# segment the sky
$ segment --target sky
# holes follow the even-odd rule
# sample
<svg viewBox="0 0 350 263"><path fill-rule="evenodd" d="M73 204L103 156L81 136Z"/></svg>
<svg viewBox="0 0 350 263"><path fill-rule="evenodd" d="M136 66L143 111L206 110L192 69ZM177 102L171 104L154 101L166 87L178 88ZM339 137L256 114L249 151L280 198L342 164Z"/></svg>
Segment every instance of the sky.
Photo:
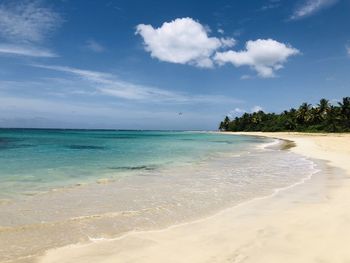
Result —
<svg viewBox="0 0 350 263"><path fill-rule="evenodd" d="M226 115L232 118L246 112L262 110L269 112L278 112L297 106L305 101L314 104L324 97L334 102L350 94L350 0L264 0L170 1L102 0L96 1L74 0L0 0L0 127L133 129L198 130L214 130Z"/></svg>

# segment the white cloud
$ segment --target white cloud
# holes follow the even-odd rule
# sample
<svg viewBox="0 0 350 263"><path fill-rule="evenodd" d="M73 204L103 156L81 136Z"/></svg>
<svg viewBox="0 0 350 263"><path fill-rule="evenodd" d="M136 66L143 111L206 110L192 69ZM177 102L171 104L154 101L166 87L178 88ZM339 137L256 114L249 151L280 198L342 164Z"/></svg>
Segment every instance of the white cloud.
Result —
<svg viewBox="0 0 350 263"><path fill-rule="evenodd" d="M105 50L105 48L100 44L94 40L92 39L86 41L86 48L87 48L92 51L98 53L104 52Z"/></svg>
<svg viewBox="0 0 350 263"><path fill-rule="evenodd" d="M56 57L57 55L45 48L39 46L36 44L43 42L51 32L59 26L62 22L61 16L49 8L41 5L41 1L37 0L31 1L21 1L10 1L0 4L0 39L5 40L6 43L0 43L0 55L13 55L20 56L43 57Z"/></svg>
<svg viewBox="0 0 350 263"><path fill-rule="evenodd" d="M280 0L269 0L269 1L259 9L262 11L266 11L268 10L277 8L281 6L281 4Z"/></svg>
<svg viewBox="0 0 350 263"><path fill-rule="evenodd" d="M336 0L306 0L303 4L296 9L290 18L292 20L302 19L303 18L311 15L315 13L336 3L338 1Z"/></svg>
<svg viewBox="0 0 350 263"><path fill-rule="evenodd" d="M245 74L241 76L240 79L245 80L254 78L254 77L250 75Z"/></svg>
<svg viewBox="0 0 350 263"><path fill-rule="evenodd" d="M182 96L178 96L169 92L149 87L134 84L120 80L113 75L112 74L95 71L86 70L69 67L61 66L34 65L34 66L47 69L68 73L76 76L83 80L84 80L95 86L100 93L125 99L141 100L146 99L164 99L162 100L171 99L176 99L180 100Z"/></svg>
<svg viewBox="0 0 350 263"><path fill-rule="evenodd" d="M219 32L217 33L224 34L224 30L220 28L217 30Z"/></svg>
<svg viewBox="0 0 350 263"><path fill-rule="evenodd" d="M350 45L347 45L345 46L347 54L350 56Z"/></svg>
<svg viewBox="0 0 350 263"><path fill-rule="evenodd" d="M232 38L220 38L221 44L222 42L222 47L232 47L236 44L236 40Z"/></svg>
<svg viewBox="0 0 350 263"><path fill-rule="evenodd" d="M266 11L272 9L274 9L280 7L280 3L269 3L269 4L262 6L260 10L262 11Z"/></svg>
<svg viewBox="0 0 350 263"><path fill-rule="evenodd" d="M98 128L121 129L150 129L154 130L159 129L178 129L201 130L205 129L210 130L217 128L217 120L221 117L220 113L214 113L209 111L205 113L191 110L183 112L182 116L178 116L179 108L152 108L136 107L135 103L127 107L125 104L115 103L76 101L72 101L65 99L58 99L51 97L46 98L36 97L21 96L21 94L11 95L0 93L0 126L5 127L27 127L31 128L36 127L41 128L45 127L60 128Z"/></svg>
<svg viewBox="0 0 350 263"><path fill-rule="evenodd" d="M179 18L169 22L165 22L160 28L153 28L151 25L139 24L136 29L136 33L142 36L144 41L145 49L150 52L152 57L156 58L162 61L183 64L187 64L209 68L213 66L213 63L211 57L216 50L223 47L230 47L234 45L235 41L231 38L223 38L209 37L207 28L191 18Z"/></svg>
<svg viewBox="0 0 350 263"><path fill-rule="evenodd" d="M286 61L288 57L301 53L298 50L290 46L271 39L259 39L254 41L251 40L246 43L246 49L242 51L235 51L231 50L222 52L217 52L214 57L215 61L219 64L232 63L235 67L245 66L249 66L257 72L259 76L266 78L275 76L275 71L281 69Z"/></svg>
<svg viewBox="0 0 350 263"><path fill-rule="evenodd" d="M179 18L169 22L164 22L160 28L154 28L150 25L140 24L137 26L136 33L142 36L144 41L145 50L151 53L151 56L160 60L173 63L188 64L199 67L212 68L215 62L220 65L227 63L231 63L237 67L247 65L257 71L259 76L267 78L275 76L275 71L282 68L288 57L300 53L298 50L290 46L271 39L260 39L253 41L251 40L246 43L246 50L240 51L226 50L236 45L236 40L232 38L225 38L209 37L210 29L204 26L191 18ZM219 29L220 34L225 32Z"/></svg>
<svg viewBox="0 0 350 263"><path fill-rule="evenodd" d="M252 113L256 112L263 111L263 108L260 106L257 105L253 107L249 110L251 111L248 111L244 109L240 108L236 108L232 110L227 114L230 118L234 118L235 117L240 116L244 113Z"/></svg>
<svg viewBox="0 0 350 263"><path fill-rule="evenodd" d="M255 105L257 106L254 106L251 110L252 113L256 112L263 111L263 108L261 106Z"/></svg>
<svg viewBox="0 0 350 263"><path fill-rule="evenodd" d="M241 114L246 112L246 110L240 108L236 108L232 110L227 114L230 118L233 118L239 115L241 115Z"/></svg>
<svg viewBox="0 0 350 263"><path fill-rule="evenodd" d="M183 104L196 103L210 104L223 103L240 103L241 101L225 96L217 95L205 95L195 96L183 93L171 91L154 87L146 86L123 81L113 74L62 66L34 65L31 66L67 73L79 78L83 82L76 85L79 86L86 86L95 89L100 95L104 95L116 97L123 99L143 101L144 102L169 103ZM97 94L91 92L89 94Z"/></svg>
<svg viewBox="0 0 350 263"><path fill-rule="evenodd" d="M57 55L49 50L41 48L38 48L26 45L22 45L4 44L0 44L0 55L17 55L21 56L40 57L46 57L48 58L53 57L57 57Z"/></svg>
<svg viewBox="0 0 350 263"><path fill-rule="evenodd" d="M49 8L41 6L39 1L15 1L10 3L0 5L0 35L7 40L26 43L31 42L40 42L44 40L48 33L52 32L55 29L61 24L62 20L60 16Z"/></svg>

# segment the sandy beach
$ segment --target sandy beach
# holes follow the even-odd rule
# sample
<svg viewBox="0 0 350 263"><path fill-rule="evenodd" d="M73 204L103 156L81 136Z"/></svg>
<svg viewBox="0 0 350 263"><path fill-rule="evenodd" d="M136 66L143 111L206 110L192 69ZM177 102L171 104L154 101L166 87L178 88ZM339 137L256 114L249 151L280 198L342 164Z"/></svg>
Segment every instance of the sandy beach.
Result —
<svg viewBox="0 0 350 263"><path fill-rule="evenodd" d="M268 263L293 262L350 262L350 183L348 179L350 175L350 134L316 134L318 135L287 133L239 133L257 136L265 136L293 141L297 145L290 150L308 157L327 161L328 165L323 178L315 176L296 185L267 197L253 200L203 219L157 231L133 232L113 240L97 240L93 243L72 245L48 251L44 256L39 259L39 263L61 263L72 262L76 263L97 262L109 263L126 262L148 263L181 262L201 263L206 262L264 262Z"/></svg>

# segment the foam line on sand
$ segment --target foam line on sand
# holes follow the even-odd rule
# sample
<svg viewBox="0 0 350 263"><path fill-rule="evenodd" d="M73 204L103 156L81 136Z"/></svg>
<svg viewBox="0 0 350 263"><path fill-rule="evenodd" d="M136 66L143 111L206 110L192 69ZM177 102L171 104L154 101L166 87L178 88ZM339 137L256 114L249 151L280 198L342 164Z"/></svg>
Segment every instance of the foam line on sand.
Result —
<svg viewBox="0 0 350 263"><path fill-rule="evenodd" d="M315 176L309 180L286 191L279 192L273 196L230 209L199 221L158 231L134 232L119 239L107 241L100 241L86 245L73 245L61 248L50 250L39 259L39 263L84 263L88 262L115 263L124 262L133 263L158 263L162 262L175 263L185 262L198 263L230 262L265 263L295 263L326 262L337 263L350 262L350 185L348 178L350 171L350 135L326 135L320 134L316 135L289 133L244 133L245 135L264 136L293 141L297 145L290 150L307 157L325 160L332 166L340 168L346 172L347 176L341 176L336 173L326 174L324 181Z"/></svg>

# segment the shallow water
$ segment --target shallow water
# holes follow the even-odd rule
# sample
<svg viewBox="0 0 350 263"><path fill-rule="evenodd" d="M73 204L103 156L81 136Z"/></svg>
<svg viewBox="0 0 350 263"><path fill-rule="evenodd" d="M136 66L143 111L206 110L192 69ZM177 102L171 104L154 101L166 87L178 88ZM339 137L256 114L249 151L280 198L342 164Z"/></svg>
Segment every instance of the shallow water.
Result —
<svg viewBox="0 0 350 263"><path fill-rule="evenodd" d="M222 136L215 134L180 132L130 131L64 130L38 130L16 129L0 129L0 199L6 199L43 192L51 189L81 183L91 182L101 178L116 178L138 170L148 170L191 162L206 158L213 152L224 152L231 151L233 147L238 151L247 144L256 144L259 140L242 137L236 138L228 135Z"/></svg>
<svg viewBox="0 0 350 263"><path fill-rule="evenodd" d="M261 138L216 134L181 132L61 131L34 131L8 131L2 133L2 138L7 138L7 146L2 148L0 163L7 168L1 170L1 183L8 201L0 204L0 243L5 245L0 247L0 261L11 259L29 261L36 255L50 248L78 242L87 242L95 239L116 237L129 231L153 229L197 219L254 198L271 194L278 189L289 186L301 181L316 172L315 163L291 152L274 147L261 147L276 141ZM16 147L20 140L21 144L37 146ZM7 184L11 179L12 185ZM32 195L25 194L32 191Z"/></svg>

